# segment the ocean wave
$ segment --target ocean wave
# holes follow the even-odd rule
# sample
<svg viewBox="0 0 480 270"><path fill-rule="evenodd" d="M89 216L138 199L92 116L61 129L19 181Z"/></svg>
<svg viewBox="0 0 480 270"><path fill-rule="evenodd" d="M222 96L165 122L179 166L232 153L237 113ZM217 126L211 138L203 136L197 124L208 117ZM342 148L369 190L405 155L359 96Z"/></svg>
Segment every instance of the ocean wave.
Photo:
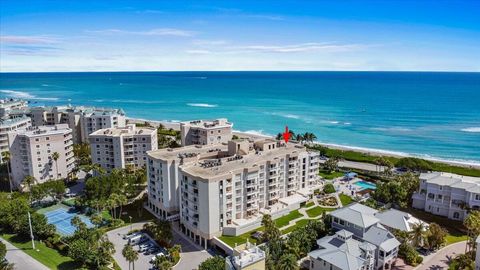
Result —
<svg viewBox="0 0 480 270"><path fill-rule="evenodd" d="M373 130L379 131L396 132L408 132L413 130L409 128L399 127L376 127L374 128L370 128Z"/></svg>
<svg viewBox="0 0 480 270"><path fill-rule="evenodd" d="M302 118L298 115L285 113L278 113L274 112L272 113L267 113L267 114L281 117L285 118L294 119L298 119Z"/></svg>
<svg viewBox="0 0 480 270"><path fill-rule="evenodd" d="M333 124L337 124L340 122L338 121L328 121L328 123Z"/></svg>
<svg viewBox="0 0 480 270"><path fill-rule="evenodd" d="M264 130L249 130L243 131L237 130L233 130L234 132L250 134L251 135L266 137L273 137L273 135L269 134L264 132Z"/></svg>
<svg viewBox="0 0 480 270"><path fill-rule="evenodd" d="M201 103L187 103L188 106L196 107L213 108L217 107L219 106L215 104Z"/></svg>
<svg viewBox="0 0 480 270"><path fill-rule="evenodd" d="M476 133L480 133L480 127L467 127L469 128L464 128L460 130L464 132Z"/></svg>
<svg viewBox="0 0 480 270"><path fill-rule="evenodd" d="M6 96L14 98L29 100L40 100L51 101L55 101L59 100L59 98L53 97L38 97L27 92L10 90L0 90L0 92L5 94Z"/></svg>
<svg viewBox="0 0 480 270"><path fill-rule="evenodd" d="M351 125L351 123L349 122L345 122L342 124L347 125Z"/></svg>

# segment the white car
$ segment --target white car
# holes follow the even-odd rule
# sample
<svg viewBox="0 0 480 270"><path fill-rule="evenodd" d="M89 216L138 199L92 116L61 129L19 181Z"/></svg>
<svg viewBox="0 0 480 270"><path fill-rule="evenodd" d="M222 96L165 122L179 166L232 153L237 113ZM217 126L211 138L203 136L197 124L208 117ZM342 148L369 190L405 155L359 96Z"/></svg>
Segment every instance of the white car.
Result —
<svg viewBox="0 0 480 270"><path fill-rule="evenodd" d="M162 252L157 253L155 256L153 256L150 261L150 262L154 262L157 258L158 257L164 256L166 255Z"/></svg>

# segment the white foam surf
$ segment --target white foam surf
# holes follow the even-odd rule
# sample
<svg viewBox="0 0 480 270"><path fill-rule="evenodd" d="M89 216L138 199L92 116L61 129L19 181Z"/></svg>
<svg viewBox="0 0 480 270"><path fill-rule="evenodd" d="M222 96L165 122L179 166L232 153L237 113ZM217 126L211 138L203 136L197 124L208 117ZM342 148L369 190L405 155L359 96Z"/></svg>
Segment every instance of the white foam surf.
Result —
<svg viewBox="0 0 480 270"><path fill-rule="evenodd" d="M39 97L31 94L27 92L21 91L10 90L4 89L5 90L0 90L0 92L5 94L5 95L9 97L14 98L29 100L40 100L51 101L55 101L59 100L59 98L53 97Z"/></svg>
<svg viewBox="0 0 480 270"><path fill-rule="evenodd" d="M210 108L214 108L219 106L216 104L200 103L187 103L188 106L197 107Z"/></svg>
<svg viewBox="0 0 480 270"><path fill-rule="evenodd" d="M476 133L480 133L480 127L467 127L469 128L464 128L460 130L464 132Z"/></svg>

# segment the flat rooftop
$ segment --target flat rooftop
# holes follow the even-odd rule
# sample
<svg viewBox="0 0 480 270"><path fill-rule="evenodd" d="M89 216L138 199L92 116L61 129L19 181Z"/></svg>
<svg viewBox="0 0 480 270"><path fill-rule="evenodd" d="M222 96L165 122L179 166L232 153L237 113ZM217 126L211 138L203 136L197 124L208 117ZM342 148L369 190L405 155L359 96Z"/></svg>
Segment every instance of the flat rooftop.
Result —
<svg viewBox="0 0 480 270"><path fill-rule="evenodd" d="M156 129L152 128L148 128L144 127L140 128L136 128L135 126L129 126L125 127L118 127L102 129L96 131L90 134L89 136L104 136L113 137L125 135L129 136L134 135L150 135L157 132Z"/></svg>
<svg viewBox="0 0 480 270"><path fill-rule="evenodd" d="M229 122L228 121L228 120L224 118L219 118L221 119L211 120L197 120L181 122L181 125L193 127L202 128L207 128L205 129L212 128L231 127L233 126L233 124Z"/></svg>
<svg viewBox="0 0 480 270"><path fill-rule="evenodd" d="M217 164L209 168L201 165L207 160L198 160L198 162L186 164L182 166L182 170L187 173L202 178L207 179L211 177L228 174L232 171L244 168L252 168L263 162L282 158L288 154L298 155L300 153L306 151L305 147L295 144L290 143L285 146L278 147L273 150L256 152L251 150L247 155L242 155L237 159L232 159L232 157L216 158L212 158L212 163Z"/></svg>
<svg viewBox="0 0 480 270"><path fill-rule="evenodd" d="M66 132L71 132L71 130L68 126L68 124L59 124L55 125L49 126L29 127L25 129L21 129L13 132L19 135L30 137L32 137L50 135L59 134L63 134Z"/></svg>

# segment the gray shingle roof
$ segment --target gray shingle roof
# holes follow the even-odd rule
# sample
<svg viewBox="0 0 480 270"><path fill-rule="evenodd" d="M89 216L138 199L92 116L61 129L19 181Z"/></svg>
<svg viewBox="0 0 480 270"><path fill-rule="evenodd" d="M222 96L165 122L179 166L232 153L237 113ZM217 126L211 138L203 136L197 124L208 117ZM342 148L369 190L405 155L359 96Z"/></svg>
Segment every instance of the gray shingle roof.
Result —
<svg viewBox="0 0 480 270"><path fill-rule="evenodd" d="M379 220L374 216L378 211L369 207L362 205L358 203L355 203L348 206L334 211L329 214L332 216L347 221L363 228L367 228L379 222Z"/></svg>
<svg viewBox="0 0 480 270"><path fill-rule="evenodd" d="M390 251L399 246L400 242L394 237L394 235L381 225L379 223L375 226L370 227L364 235L363 238L366 241L379 247L385 251Z"/></svg>

